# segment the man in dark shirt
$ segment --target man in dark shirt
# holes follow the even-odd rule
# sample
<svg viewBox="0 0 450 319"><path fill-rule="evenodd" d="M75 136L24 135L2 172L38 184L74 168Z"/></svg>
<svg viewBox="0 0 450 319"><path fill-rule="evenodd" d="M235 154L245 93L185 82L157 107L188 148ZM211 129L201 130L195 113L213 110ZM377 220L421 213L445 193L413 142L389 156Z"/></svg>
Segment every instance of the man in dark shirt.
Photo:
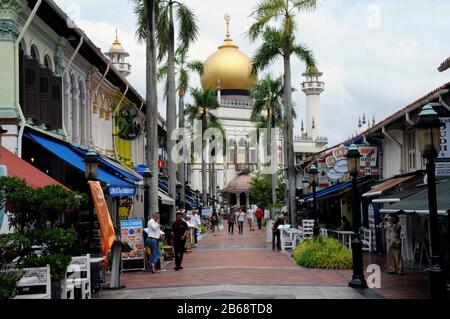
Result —
<svg viewBox="0 0 450 319"><path fill-rule="evenodd" d="M273 233L272 242L273 250L275 250L275 245L278 250L281 250L281 241L280 237L281 233L278 227L285 224L285 218L283 217L278 217L274 224L272 229Z"/></svg>
<svg viewBox="0 0 450 319"><path fill-rule="evenodd" d="M174 271L177 271L184 268L181 265L184 253L187 235L189 228L186 222L182 221L182 214L177 212L176 216L176 220L171 229L172 246L174 247L175 263Z"/></svg>

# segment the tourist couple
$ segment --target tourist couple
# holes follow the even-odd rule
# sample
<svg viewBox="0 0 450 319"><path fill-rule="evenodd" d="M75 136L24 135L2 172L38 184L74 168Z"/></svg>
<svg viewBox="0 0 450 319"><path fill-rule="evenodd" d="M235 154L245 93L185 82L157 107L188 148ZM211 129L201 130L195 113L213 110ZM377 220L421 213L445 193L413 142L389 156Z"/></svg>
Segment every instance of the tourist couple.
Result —
<svg viewBox="0 0 450 319"><path fill-rule="evenodd" d="M183 221L181 212L176 214L176 220L173 224L171 230L170 243L174 250L175 264L174 270L177 271L184 268L181 265L185 249L186 241L189 228L186 222ZM160 217L159 213L155 213L148 223L148 236L145 246L151 249L150 261L151 263L151 272L155 274L157 265L161 252L159 246L159 241L164 240L163 236L162 227L160 224Z"/></svg>

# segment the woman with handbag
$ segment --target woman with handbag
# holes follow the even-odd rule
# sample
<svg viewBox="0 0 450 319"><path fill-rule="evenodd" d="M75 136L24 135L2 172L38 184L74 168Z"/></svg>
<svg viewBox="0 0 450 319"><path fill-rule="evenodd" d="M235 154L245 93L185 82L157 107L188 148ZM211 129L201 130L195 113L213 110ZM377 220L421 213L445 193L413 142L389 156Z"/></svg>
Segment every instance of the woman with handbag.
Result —
<svg viewBox="0 0 450 319"><path fill-rule="evenodd" d="M391 215L384 220L389 222L387 227L388 265L388 274L396 274L403 275L403 267L401 237L401 226L397 223L399 223L399 219L398 215ZM380 228L384 228L384 222L380 223Z"/></svg>

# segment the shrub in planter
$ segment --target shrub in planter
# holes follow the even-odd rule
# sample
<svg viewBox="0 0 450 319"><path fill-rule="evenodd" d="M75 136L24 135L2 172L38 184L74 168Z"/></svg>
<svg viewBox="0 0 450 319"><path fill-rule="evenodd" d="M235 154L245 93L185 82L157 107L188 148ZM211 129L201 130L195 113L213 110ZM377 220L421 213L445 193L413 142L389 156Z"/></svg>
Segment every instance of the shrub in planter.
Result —
<svg viewBox="0 0 450 319"><path fill-rule="evenodd" d="M32 254L27 257L24 263L25 267L43 267L48 264L50 267L50 272L52 283L52 299L60 299L61 297L62 282L65 278L67 268L70 263L76 237L76 232L73 230L66 230L59 228L50 228L48 229L40 229L33 231L30 235L34 244L41 247L40 255L36 254Z"/></svg>
<svg viewBox="0 0 450 319"><path fill-rule="evenodd" d="M18 283L25 273L23 270L8 270L4 271L0 271L0 300L9 299L10 299L14 298L16 289Z"/></svg>
<svg viewBox="0 0 450 319"><path fill-rule="evenodd" d="M200 228L201 234L206 234L208 231L207 227L203 226L201 226L201 230Z"/></svg>
<svg viewBox="0 0 450 319"><path fill-rule="evenodd" d="M33 209L38 212L42 212L46 217L48 221L52 223L56 222L62 213L67 213L73 211L77 209L83 204L87 201L85 197L79 196L75 193L67 190L57 185L49 185L35 190L35 198L34 205Z"/></svg>
<svg viewBox="0 0 450 319"><path fill-rule="evenodd" d="M53 255L43 256L31 255L26 259L25 264L26 267L44 267L49 264L50 268L50 272L52 285L52 299L61 299L62 291L62 282L65 278L67 268L71 261L71 256L59 253Z"/></svg>
<svg viewBox="0 0 450 319"><path fill-rule="evenodd" d="M37 223L36 216L35 217L31 208L34 201L35 194L33 189L26 184L25 180L15 177L0 177L0 185L5 194L1 201L5 202L0 204L5 204L5 210L14 213L9 216L9 223L16 229L22 233L31 228L32 225Z"/></svg>
<svg viewBox="0 0 450 319"><path fill-rule="evenodd" d="M38 229L32 232L31 237L33 241L36 245L45 245L45 254L48 255L52 254L61 253L72 255L74 248L74 244L77 238L77 233L73 230L67 230L60 228L54 228L42 229Z"/></svg>
<svg viewBox="0 0 450 319"><path fill-rule="evenodd" d="M263 226L261 227L266 227L267 225L267 220L265 219L263 219L261 225Z"/></svg>
<svg viewBox="0 0 450 319"><path fill-rule="evenodd" d="M5 234L0 236L0 300L13 298L15 295L15 291L18 283L24 274L23 271L17 268L24 257L29 251L30 247L30 241L24 235L16 234Z"/></svg>
<svg viewBox="0 0 450 319"><path fill-rule="evenodd" d="M335 239L318 236L311 239L307 239L301 244L296 247L293 253L293 257L297 264L304 267L310 268L333 269L348 269L352 268L352 253L348 248Z"/></svg>

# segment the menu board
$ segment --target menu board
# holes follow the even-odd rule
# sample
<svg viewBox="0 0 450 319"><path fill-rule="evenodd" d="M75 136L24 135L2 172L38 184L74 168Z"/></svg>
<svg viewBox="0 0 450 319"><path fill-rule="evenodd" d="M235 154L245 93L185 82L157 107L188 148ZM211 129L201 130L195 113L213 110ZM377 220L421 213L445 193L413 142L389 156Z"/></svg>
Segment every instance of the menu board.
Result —
<svg viewBox="0 0 450 319"><path fill-rule="evenodd" d="M121 240L129 245L132 249L131 251L126 253L122 253L122 260L130 260L143 259L144 257L143 229L143 223L140 219L138 220L121 220L120 224L121 228Z"/></svg>

